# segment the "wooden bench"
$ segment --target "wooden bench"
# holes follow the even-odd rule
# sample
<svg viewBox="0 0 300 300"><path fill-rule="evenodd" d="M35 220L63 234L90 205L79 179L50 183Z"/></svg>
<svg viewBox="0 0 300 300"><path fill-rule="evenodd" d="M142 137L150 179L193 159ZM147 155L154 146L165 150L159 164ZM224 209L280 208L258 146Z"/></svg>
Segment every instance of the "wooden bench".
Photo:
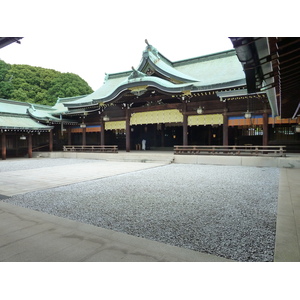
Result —
<svg viewBox="0 0 300 300"><path fill-rule="evenodd" d="M187 146L176 145L174 148L174 154L203 154L216 155L214 154L223 155L241 155L270 156L285 156L286 149L285 151L286 146L257 146L253 145L237 146L215 146L217 145L209 146L203 146L195 145Z"/></svg>
<svg viewBox="0 0 300 300"><path fill-rule="evenodd" d="M113 153L117 153L118 151L118 146L116 145L64 145L63 147L63 151L76 152L100 152Z"/></svg>

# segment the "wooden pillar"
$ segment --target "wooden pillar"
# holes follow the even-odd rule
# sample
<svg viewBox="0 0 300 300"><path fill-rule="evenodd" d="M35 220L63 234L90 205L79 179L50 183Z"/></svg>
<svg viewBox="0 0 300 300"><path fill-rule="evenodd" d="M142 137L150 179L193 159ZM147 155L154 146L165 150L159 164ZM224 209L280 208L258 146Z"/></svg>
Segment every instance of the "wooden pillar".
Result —
<svg viewBox="0 0 300 300"><path fill-rule="evenodd" d="M228 116L226 112L224 112L223 117L223 146L228 146Z"/></svg>
<svg viewBox="0 0 300 300"><path fill-rule="evenodd" d="M184 100L183 102L183 111L182 109L183 117L183 146L187 146L188 144L188 117L186 113L187 109L187 104Z"/></svg>
<svg viewBox="0 0 300 300"><path fill-rule="evenodd" d="M86 127L83 127L82 130L82 146L85 146L86 144Z"/></svg>
<svg viewBox="0 0 300 300"><path fill-rule="evenodd" d="M183 145L186 146L188 145L188 117L185 113L183 116Z"/></svg>
<svg viewBox="0 0 300 300"><path fill-rule="evenodd" d="M267 146L268 144L268 115L265 111L263 114L263 146Z"/></svg>
<svg viewBox="0 0 300 300"><path fill-rule="evenodd" d="M49 151L52 152L53 150L53 130L50 130L49 133Z"/></svg>
<svg viewBox="0 0 300 300"><path fill-rule="evenodd" d="M208 127L208 145L212 145L212 127L210 126L205 126Z"/></svg>
<svg viewBox="0 0 300 300"><path fill-rule="evenodd" d="M159 146L157 144L157 134L158 128L157 130L158 124L154 125L156 126L155 130L153 130L154 137L153 138L154 147L155 147Z"/></svg>
<svg viewBox="0 0 300 300"><path fill-rule="evenodd" d="M105 145L105 121L104 123L103 119L101 119L100 126L101 126L100 131L100 145Z"/></svg>
<svg viewBox="0 0 300 300"><path fill-rule="evenodd" d="M20 139L19 134L18 136L15 132L15 141L16 155L18 158L19 154L19 137Z"/></svg>
<svg viewBox="0 0 300 300"><path fill-rule="evenodd" d="M28 135L28 158L32 158L32 135L30 132Z"/></svg>
<svg viewBox="0 0 300 300"><path fill-rule="evenodd" d="M6 160L6 133L3 132L1 135L2 149L2 160Z"/></svg>
<svg viewBox="0 0 300 300"><path fill-rule="evenodd" d="M28 158L32 158L32 134L30 133L28 133L28 146L27 144L28 148Z"/></svg>
<svg viewBox="0 0 300 300"><path fill-rule="evenodd" d="M67 128L68 140L68 145L72 145L72 138L71 127L69 127Z"/></svg>
<svg viewBox="0 0 300 300"><path fill-rule="evenodd" d="M126 152L130 152L130 108L126 108Z"/></svg>
<svg viewBox="0 0 300 300"><path fill-rule="evenodd" d="M165 124L163 124L165 123L161 124L161 147L164 147L165 145Z"/></svg>

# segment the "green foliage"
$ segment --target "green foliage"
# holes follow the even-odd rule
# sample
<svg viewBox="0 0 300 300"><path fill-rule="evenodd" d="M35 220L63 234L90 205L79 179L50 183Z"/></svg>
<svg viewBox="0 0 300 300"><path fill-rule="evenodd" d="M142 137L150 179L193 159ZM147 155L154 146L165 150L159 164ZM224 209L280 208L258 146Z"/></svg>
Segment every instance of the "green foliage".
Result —
<svg viewBox="0 0 300 300"><path fill-rule="evenodd" d="M93 92L93 91L86 82L78 75L71 73L62 73L55 70L38 67L35 67L27 65L10 65L1 60L0 61L0 98L47 105L54 105L56 102L58 97L62 98L65 97L70 97L89 94Z"/></svg>
<svg viewBox="0 0 300 300"><path fill-rule="evenodd" d="M12 84L10 78L7 77L10 67L10 65L5 63L4 61L0 60L0 98L6 98L8 99L14 89Z"/></svg>
<svg viewBox="0 0 300 300"><path fill-rule="evenodd" d="M86 82L81 79L78 75L71 73L62 73L54 79L51 83L51 87L49 89L49 94L53 96L62 98L65 97L70 97L78 95L82 95L91 93L91 91L87 89L87 85Z"/></svg>

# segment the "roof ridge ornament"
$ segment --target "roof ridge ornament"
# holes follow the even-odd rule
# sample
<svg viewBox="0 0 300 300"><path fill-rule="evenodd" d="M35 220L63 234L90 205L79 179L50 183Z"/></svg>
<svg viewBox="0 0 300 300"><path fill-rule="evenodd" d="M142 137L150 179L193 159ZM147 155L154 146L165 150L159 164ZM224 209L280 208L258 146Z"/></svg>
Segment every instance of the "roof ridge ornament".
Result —
<svg viewBox="0 0 300 300"><path fill-rule="evenodd" d="M158 50L150 44L149 43L147 39L145 39L145 43L147 44L146 50L151 52L159 59L160 59Z"/></svg>
<svg viewBox="0 0 300 300"><path fill-rule="evenodd" d="M129 75L128 80L129 81L133 79L135 79L142 78L146 76L146 74L137 70L132 66L132 68L133 72Z"/></svg>

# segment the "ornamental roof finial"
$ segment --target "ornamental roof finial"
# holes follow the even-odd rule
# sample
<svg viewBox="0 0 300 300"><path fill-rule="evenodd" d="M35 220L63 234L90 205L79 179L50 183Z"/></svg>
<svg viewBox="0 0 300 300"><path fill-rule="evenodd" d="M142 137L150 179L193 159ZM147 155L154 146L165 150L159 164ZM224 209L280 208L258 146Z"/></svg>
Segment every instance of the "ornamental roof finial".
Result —
<svg viewBox="0 0 300 300"><path fill-rule="evenodd" d="M133 72L129 75L128 80L130 80L136 78L141 78L147 75L137 70L132 66L132 68Z"/></svg>
<svg viewBox="0 0 300 300"><path fill-rule="evenodd" d="M147 39L145 39L145 42L149 47L150 45Z"/></svg>

